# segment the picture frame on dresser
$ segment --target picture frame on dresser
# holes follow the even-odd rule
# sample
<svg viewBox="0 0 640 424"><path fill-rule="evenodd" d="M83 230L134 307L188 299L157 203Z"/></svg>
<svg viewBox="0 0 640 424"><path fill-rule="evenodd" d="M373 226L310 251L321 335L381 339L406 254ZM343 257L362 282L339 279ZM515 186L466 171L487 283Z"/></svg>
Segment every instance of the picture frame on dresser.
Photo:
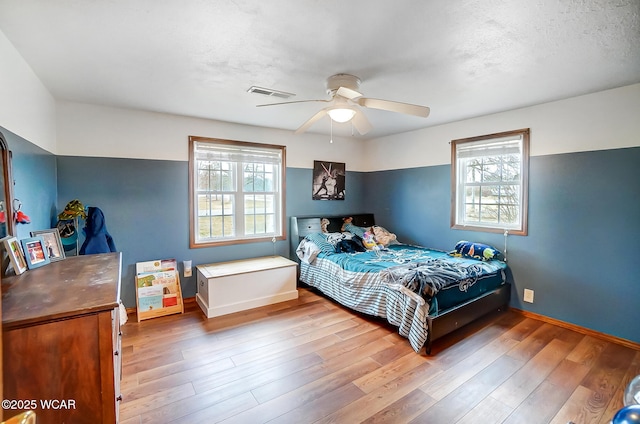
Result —
<svg viewBox="0 0 640 424"><path fill-rule="evenodd" d="M20 275L25 272L28 268L21 244L16 237L12 236L8 236L2 239L4 249L6 253L9 258L10 263L16 275Z"/></svg>
<svg viewBox="0 0 640 424"><path fill-rule="evenodd" d="M25 260L29 269L39 268L50 263L49 255L44 240L40 235L35 237L26 238L21 240Z"/></svg>
<svg viewBox="0 0 640 424"><path fill-rule="evenodd" d="M60 234L57 228L50 229L33 231L30 232L31 237L35 237L39 236L43 238L47 251L49 256L50 262L54 262L65 259L65 254L61 239Z"/></svg>

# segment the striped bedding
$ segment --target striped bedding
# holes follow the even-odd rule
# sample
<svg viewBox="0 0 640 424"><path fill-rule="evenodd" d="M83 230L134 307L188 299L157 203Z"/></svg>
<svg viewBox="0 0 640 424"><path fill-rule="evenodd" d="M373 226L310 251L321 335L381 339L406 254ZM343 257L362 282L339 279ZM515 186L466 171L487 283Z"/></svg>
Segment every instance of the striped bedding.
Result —
<svg viewBox="0 0 640 424"><path fill-rule="evenodd" d="M300 262L300 281L318 289L325 294L342 304L359 312L384 318L393 325L398 327L400 334L408 339L413 349L418 352L426 342L428 334L427 315L430 309L430 301L437 292L453 288L465 292L486 278L499 279L503 284L505 264L499 261L482 262L477 260L451 257L445 252L417 246L398 244L381 251L371 251L355 253L330 253L320 252L310 264L304 261Z"/></svg>

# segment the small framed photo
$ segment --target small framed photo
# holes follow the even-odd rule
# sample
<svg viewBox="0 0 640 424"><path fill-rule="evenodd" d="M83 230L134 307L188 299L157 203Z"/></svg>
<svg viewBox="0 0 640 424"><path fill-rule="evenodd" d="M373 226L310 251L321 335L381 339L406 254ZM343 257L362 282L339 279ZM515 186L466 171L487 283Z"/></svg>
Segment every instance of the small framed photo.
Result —
<svg viewBox="0 0 640 424"><path fill-rule="evenodd" d="M37 268L49 264L50 261L44 240L41 236L34 237L23 239L21 241L27 264L29 269Z"/></svg>
<svg viewBox="0 0 640 424"><path fill-rule="evenodd" d="M3 238L4 249L9 257L10 263L13 268L16 275L19 275L23 273L27 270L27 265L23 251L20 243L17 238L12 236L7 237Z"/></svg>
<svg viewBox="0 0 640 424"><path fill-rule="evenodd" d="M61 240L60 234L57 228L35 231L30 232L31 237L35 237L39 236L43 238L45 247L47 251L50 261L53 262L65 259L65 255L63 246Z"/></svg>

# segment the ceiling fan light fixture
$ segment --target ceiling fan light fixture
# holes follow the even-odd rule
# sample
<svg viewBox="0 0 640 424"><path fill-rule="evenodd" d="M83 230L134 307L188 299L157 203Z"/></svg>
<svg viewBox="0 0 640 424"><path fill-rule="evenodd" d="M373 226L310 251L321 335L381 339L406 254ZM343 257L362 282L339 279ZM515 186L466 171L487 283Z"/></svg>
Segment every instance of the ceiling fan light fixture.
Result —
<svg viewBox="0 0 640 424"><path fill-rule="evenodd" d="M335 108L329 110L327 112L331 119L336 122L340 123L344 123L350 121L354 116L356 112L354 109L348 108Z"/></svg>

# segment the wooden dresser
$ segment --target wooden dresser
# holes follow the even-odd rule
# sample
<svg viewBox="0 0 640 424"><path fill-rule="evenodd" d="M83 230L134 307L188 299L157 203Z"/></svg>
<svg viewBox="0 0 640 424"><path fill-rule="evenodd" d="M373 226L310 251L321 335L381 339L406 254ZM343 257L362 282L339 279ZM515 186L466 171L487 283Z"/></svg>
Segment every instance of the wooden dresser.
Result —
<svg viewBox="0 0 640 424"><path fill-rule="evenodd" d="M116 423L118 419L121 371L119 313L121 269L121 252L71 257L28 271L19 276L10 276L2 279L3 367L4 399L31 403L36 413L38 422L47 423ZM5 417L13 416L22 409L5 410Z"/></svg>

